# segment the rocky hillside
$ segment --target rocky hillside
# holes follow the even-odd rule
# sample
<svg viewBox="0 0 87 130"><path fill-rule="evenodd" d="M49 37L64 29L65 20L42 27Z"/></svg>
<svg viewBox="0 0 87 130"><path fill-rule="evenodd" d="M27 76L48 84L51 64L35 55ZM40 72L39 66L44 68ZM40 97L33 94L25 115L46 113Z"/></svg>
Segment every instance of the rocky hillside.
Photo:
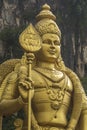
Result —
<svg viewBox="0 0 87 130"><path fill-rule="evenodd" d="M43 5L44 3L48 3L50 6L51 4L52 10L56 10L57 6L56 2L57 2L59 1L55 0L55 2L52 0L41 0L43 1L37 0L0 0L0 26L1 30L4 26L9 26L7 25L14 26L20 26L22 24L27 24L30 20L34 20L35 13L36 15L42 4Z"/></svg>
<svg viewBox="0 0 87 130"><path fill-rule="evenodd" d="M5 27L6 26L10 25L11 26L19 26L25 22L24 14L25 16L26 14L24 13L29 13L31 12L28 12L32 10L35 3L35 0L31 0L33 1L31 2L28 0L2 0L0 3L0 12L1 10L0 17L0 27L1 29Z"/></svg>

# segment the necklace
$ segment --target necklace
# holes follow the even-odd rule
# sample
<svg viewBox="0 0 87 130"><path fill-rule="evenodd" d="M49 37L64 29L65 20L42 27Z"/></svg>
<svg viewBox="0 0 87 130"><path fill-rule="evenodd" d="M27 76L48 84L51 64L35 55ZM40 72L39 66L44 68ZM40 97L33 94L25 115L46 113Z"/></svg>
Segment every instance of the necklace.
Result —
<svg viewBox="0 0 87 130"><path fill-rule="evenodd" d="M36 71L49 80L53 82L57 83L64 79L64 74L62 72L55 70L49 70L42 68L34 68L35 72Z"/></svg>
<svg viewBox="0 0 87 130"><path fill-rule="evenodd" d="M51 71L52 72L55 73L55 71L57 76L58 75L60 74L58 72L61 72L59 71L57 72L56 70L51 70L53 71L49 70L48 71L49 71L47 75L47 71L45 71L45 69L39 68L34 68L34 70L42 75L47 85L46 86L48 96L50 100L50 104L52 109L57 110L59 109L61 105L64 98L65 92L67 85L66 86L67 82L67 76L65 76L64 72L63 74L60 78L60 75L59 78L60 79L54 80L48 75L52 75ZM49 86L48 81L48 80L54 83L58 83L62 81L63 79L64 81L61 88L54 89L53 87Z"/></svg>
<svg viewBox="0 0 87 130"><path fill-rule="evenodd" d="M65 91L67 88L66 89L67 85L67 82L68 80L66 76L64 75L65 80L64 81L63 86L62 84L63 87L56 89L51 88L53 87L47 87L47 92L48 96L51 101L51 108L55 110L58 110L60 107L63 101L65 93ZM45 79L45 81L46 81L46 80ZM47 86L48 86L48 85L47 84Z"/></svg>

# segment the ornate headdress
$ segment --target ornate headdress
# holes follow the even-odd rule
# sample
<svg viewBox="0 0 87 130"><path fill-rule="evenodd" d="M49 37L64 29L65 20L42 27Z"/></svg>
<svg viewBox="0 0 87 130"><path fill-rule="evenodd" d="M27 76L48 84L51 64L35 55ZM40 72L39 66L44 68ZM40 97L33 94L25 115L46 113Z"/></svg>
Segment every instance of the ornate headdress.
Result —
<svg viewBox="0 0 87 130"><path fill-rule="evenodd" d="M59 37L60 38L61 38L61 34L60 30L55 21L56 19L55 15L50 11L50 6L46 4L42 6L42 9L40 13L36 16L37 22L35 26L35 27L41 36L44 34L49 33L57 34Z"/></svg>

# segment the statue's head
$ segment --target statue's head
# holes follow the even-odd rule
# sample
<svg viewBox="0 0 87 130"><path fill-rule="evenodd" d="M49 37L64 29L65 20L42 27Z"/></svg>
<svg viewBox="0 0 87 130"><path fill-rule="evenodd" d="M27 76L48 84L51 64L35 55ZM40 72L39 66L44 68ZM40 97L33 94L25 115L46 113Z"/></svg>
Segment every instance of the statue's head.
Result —
<svg viewBox="0 0 87 130"><path fill-rule="evenodd" d="M60 42L61 38L61 33L59 28L55 21L56 19L55 15L50 11L50 7L46 4L42 6L42 9L40 13L36 16L37 22L35 25L35 27L30 24L21 34L19 38L19 41L23 49L27 52L34 52L32 53L37 52L35 53L36 55L36 62L34 63L38 63L38 61L43 61L48 62L55 63L58 69L63 69L64 71L64 65L61 55L60 50L61 46Z"/></svg>
<svg viewBox="0 0 87 130"><path fill-rule="evenodd" d="M42 47L38 53L39 60L45 60L43 61L54 62L57 58L58 60L58 58L60 54L60 45L61 33L58 26L55 21L56 19L55 15L52 15L54 14L50 11L50 7L46 4L42 6L42 11L36 16L37 22L35 26L36 30L38 31L40 36L41 36L42 40Z"/></svg>

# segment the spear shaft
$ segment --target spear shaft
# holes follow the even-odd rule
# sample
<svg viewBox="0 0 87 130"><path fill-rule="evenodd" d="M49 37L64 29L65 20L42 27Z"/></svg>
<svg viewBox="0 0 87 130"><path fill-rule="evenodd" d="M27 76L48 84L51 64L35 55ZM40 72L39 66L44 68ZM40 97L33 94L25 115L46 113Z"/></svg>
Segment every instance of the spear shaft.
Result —
<svg viewBox="0 0 87 130"><path fill-rule="evenodd" d="M28 130L31 130L31 95L32 97L31 92L32 91L31 88L32 90L31 82L29 87L30 89L28 91ZM34 54L32 53L27 53L27 57L28 65L28 77L31 81L31 77L32 63L34 58Z"/></svg>
<svg viewBox="0 0 87 130"><path fill-rule="evenodd" d="M28 130L31 130L31 89L30 90L29 88L28 95ZM31 78L31 64L29 64L28 67L29 78ZM31 84L30 83L30 88L31 88Z"/></svg>
<svg viewBox="0 0 87 130"><path fill-rule="evenodd" d="M36 30L32 24L31 24L20 34L19 41L21 46L26 52L27 61L28 67L28 76L30 83L29 89L28 92L28 130L31 130L31 97L32 97L31 93L32 89L31 78L32 62L34 58L34 53L40 50L42 41L41 38Z"/></svg>

